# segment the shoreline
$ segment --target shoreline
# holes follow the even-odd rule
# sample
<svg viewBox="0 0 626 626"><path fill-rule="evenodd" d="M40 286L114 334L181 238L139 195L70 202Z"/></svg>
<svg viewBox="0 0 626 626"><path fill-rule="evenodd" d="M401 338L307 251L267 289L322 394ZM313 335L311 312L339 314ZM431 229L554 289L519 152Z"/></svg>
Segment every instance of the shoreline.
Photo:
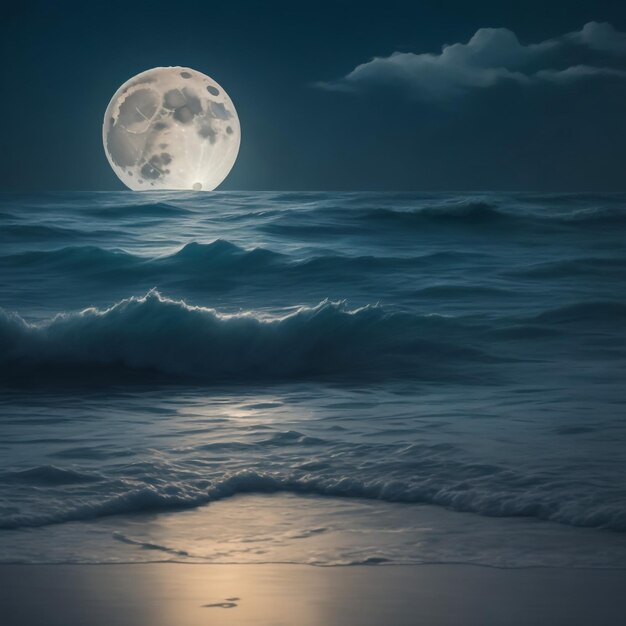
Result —
<svg viewBox="0 0 626 626"><path fill-rule="evenodd" d="M621 570L626 562L626 534L585 528L581 529L527 518L495 518L453 511L426 504L389 503L385 501L279 493L257 494L240 494L199 507L183 510L112 516L29 529L25 528L0 532L0 564L75 565L86 564L179 563L217 565L254 564L273 565L277 564L336 567L370 566L473 565L506 569L531 568L551 568Z"/></svg>
<svg viewBox="0 0 626 626"><path fill-rule="evenodd" d="M0 615L5 626L96 626L114 624L121 626L196 626L212 624L327 626L373 626L387 622L396 626L419 624L446 626L581 626L590 624L621 625L626 606L626 570L543 568L506 569L480 565L452 565L448 564L329 567L288 564L205 564L164 563L41 565L28 564L0 565Z"/></svg>
<svg viewBox="0 0 626 626"><path fill-rule="evenodd" d="M94 567L123 567L168 565L179 566L206 567L252 567L256 568L271 567L290 567L321 570L348 569L355 569L420 568L426 568L451 567L484 569L507 572L524 571L553 571L620 572L624 573L626 581L626 566L591 566L523 565L500 565L481 563L461 562L395 562L377 561L354 563L313 563L282 561L226 562L221 561L211 562L172 559L172 560L118 561L74 561L44 562L0 561L0 569L12 567Z"/></svg>

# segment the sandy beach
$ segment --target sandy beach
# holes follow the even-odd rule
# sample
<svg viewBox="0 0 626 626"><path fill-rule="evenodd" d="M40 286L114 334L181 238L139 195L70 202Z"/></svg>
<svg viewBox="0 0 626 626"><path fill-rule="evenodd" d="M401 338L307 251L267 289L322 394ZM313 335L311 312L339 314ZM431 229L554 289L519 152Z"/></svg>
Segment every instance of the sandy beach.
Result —
<svg viewBox="0 0 626 626"><path fill-rule="evenodd" d="M155 563L127 565L0 565L0 610L3 626L109 626L188 626L225 625L373 626L378 624L445 626L538 626L621 625L626 607L626 571L614 570L504 569L459 565L340 567L325 568L295 565L204 565Z"/></svg>

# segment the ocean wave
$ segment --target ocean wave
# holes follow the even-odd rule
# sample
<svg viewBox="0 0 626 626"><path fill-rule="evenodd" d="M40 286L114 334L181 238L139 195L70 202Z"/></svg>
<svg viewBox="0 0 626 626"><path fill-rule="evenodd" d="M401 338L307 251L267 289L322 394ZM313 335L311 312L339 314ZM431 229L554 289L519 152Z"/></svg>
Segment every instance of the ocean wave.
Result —
<svg viewBox="0 0 626 626"><path fill-rule="evenodd" d="M626 322L626 303L610 301L592 301L574 303L553 309L544 311L533 318L535 322L554 324L559 324L601 322L605 324L613 322L622 325Z"/></svg>
<svg viewBox="0 0 626 626"><path fill-rule="evenodd" d="M107 274L116 270L123 270L122 277L126 276L130 280L134 280L138 273L157 278L172 272L190 274L203 274L209 271L218 271L231 270L237 273L243 269L253 271L281 262L283 255L259 248L248 250L237 246L227 241L219 239L207 244L191 242L171 254L156 256L147 256L135 254L119 249L112 249L95 246L71 246L50 250L20 252L0 257L0 266L29 270L40 268L44 271L52 269L78 273L100 273Z"/></svg>
<svg viewBox="0 0 626 626"><path fill-rule="evenodd" d="M42 274L54 270L76 275L84 274L114 276L116 280L133 281L139 276L157 281L173 276L179 277L217 276L221 280L233 279L239 281L246 276L264 274L274 277L300 279L317 277L325 280L329 274L337 275L348 274L351 281L372 271L379 272L417 268L438 267L470 262L476 259L484 260L486 255L470 252L434 252L416 256L404 257L364 255L352 256L334 254L295 260L284 254L260 247L246 249L221 238L209 243L191 242L174 252L158 256L148 256L133 254L120 249L110 249L97 246L71 246L50 250L22 252L0 256L0 267L29 271L40 269Z"/></svg>
<svg viewBox="0 0 626 626"><path fill-rule="evenodd" d="M9 530L50 525L132 513L173 511L199 507L215 501L241 494L282 492L344 498L359 498L411 504L429 504L463 512L470 512L489 517L529 517L571 526L608 529L621 532L626 531L626 507L622 501L605 502L591 501L587 496L567 496L556 491L539 490L536 478L510 476L513 482L508 492L502 488L494 489L487 483L480 485L487 475L499 469L488 466L475 468L475 482L471 477L458 483L443 485L432 478L405 480L380 476L365 479L352 475L327 476L310 473L290 473L266 472L249 469L225 475L219 479L176 482L159 481L130 488L125 492L96 498L47 511L11 513L0 516L0 530Z"/></svg>
<svg viewBox="0 0 626 626"><path fill-rule="evenodd" d="M580 209L576 209L560 215L559 218L563 222L572 224L581 223L585 225L591 225L596 224L602 226L626 225L626 206L623 205L619 206L607 206L587 207Z"/></svg>
<svg viewBox="0 0 626 626"><path fill-rule="evenodd" d="M2 480L16 480L20 482L29 483L37 485L66 485L71 484L97 482L103 478L92 473L82 472L74 469L62 468L51 465L39 466L25 470L6 472L1 475Z"/></svg>
<svg viewBox="0 0 626 626"><path fill-rule="evenodd" d="M185 245L175 253L152 260L160 268L167 266L172 266L188 272L195 271L205 271L209 267L217 269L231 268L236 269L253 269L277 264L286 259L285 255L262 248L245 249L225 240L219 239L207 244L196 242L191 242Z"/></svg>
<svg viewBox="0 0 626 626"><path fill-rule="evenodd" d="M67 270L100 270L105 271L115 268L127 268L142 262L142 258L121 250L102 248L98 246L69 246L63 248L44 251L28 251L0 257L0 266L29 269L40 267L48 270L52 268Z"/></svg>
<svg viewBox="0 0 626 626"><path fill-rule="evenodd" d="M496 205L481 201L468 201L448 205L430 206L402 210L386 208L375 209L367 211L364 216L367 219L379 221L396 220L405 223L415 221L458 222L482 224L509 219L514 216L499 209Z"/></svg>
<svg viewBox="0 0 626 626"><path fill-rule="evenodd" d="M374 234L401 229L415 230L427 227L431 230L440 227L471 227L474 223L478 228L516 218L513 214L502 210L494 204L482 201L463 201L454 203L430 204L411 202L409 198L399 204L390 204L388 197L365 194L361 197L350 195L333 198L334 202L323 201L302 206L289 211L285 211L258 225L259 230L273 235L311 239L326 238L331 235L349 237Z"/></svg>
<svg viewBox="0 0 626 626"><path fill-rule="evenodd" d="M511 298L517 295L514 291L506 289L479 285L445 284L428 286L414 293L416 296L430 298L454 298L465 299L485 297L502 298Z"/></svg>
<svg viewBox="0 0 626 626"><path fill-rule="evenodd" d="M509 275L517 277L557 279L572 277L599 276L623 276L626 271L626 260L622 257L585 257L537 263L508 272Z"/></svg>
<svg viewBox="0 0 626 626"><path fill-rule="evenodd" d="M53 242L91 241L101 239L109 239L123 234L119 229L91 229L87 230L80 228L71 228L41 224L9 224L3 226L0 230L0 242L16 244L27 244L31 243L46 244Z"/></svg>
<svg viewBox="0 0 626 626"><path fill-rule="evenodd" d="M7 242L38 241L72 240L84 237L86 233L74 229L55 226L50 226L38 224L11 224L3 226L0 232L0 240Z"/></svg>
<svg viewBox="0 0 626 626"><path fill-rule="evenodd" d="M469 263L477 259L484 260L487 255L471 252L445 251L447 252L433 252L415 256L382 256L366 255L352 256L334 255L320 256L298 262L292 262L288 269L299 274L308 275L328 274L339 275L343 273L350 273L352 282L360 277L366 277L368 273L374 271L378 272L411 269L422 269L426 268L451 266Z"/></svg>
<svg viewBox="0 0 626 626"><path fill-rule="evenodd" d="M520 205L510 204L505 206L481 201L468 201L451 204L445 204L408 209L382 208L368 211L363 215L367 219L377 221L397 221L406 227L414 223L418 225L428 223L444 225L460 224L466 227L477 226L504 226L508 228L513 226L529 228L540 228L560 226L567 227L612 227L626 225L626 205L589 207L559 211L549 210L541 211L539 207L528 208Z"/></svg>
<svg viewBox="0 0 626 626"><path fill-rule="evenodd" d="M260 226L260 230L280 235L308 237L326 236L330 234L345 235L356 235L379 231L417 230L435 234L440 228L445 231L463 229L464 233L498 232L504 235L515 235L518 231L549 234L577 231L583 228L591 229L614 228L626 225L626 202L603 204L595 207L565 206L551 206L550 201L533 203L526 202L521 198L507 198L491 199L469 198L452 202L433 199L417 199L412 201L409 196L398 202L390 202L391 198L384 196L364 195L360 198L339 197L335 204L322 203L282 212L269 222Z"/></svg>
<svg viewBox="0 0 626 626"><path fill-rule="evenodd" d="M443 340L433 341L433 334L447 338L454 321L439 317L386 312L380 305L351 309L343 302L324 301L313 307L302 306L280 317L247 312L231 315L169 299L152 289L146 296L125 299L107 309L89 308L77 313L64 313L37 324L28 323L17 314L0 310L0 370L8 377L37 373L38 380L62 375L85 376L91 370L106 370L109 377L131 371L194 379L214 380L281 379L332 376L349 377L365 375L384 377L397 375L425 377L450 376L449 366L468 360L476 364L490 360L489 356L475 349Z"/></svg>

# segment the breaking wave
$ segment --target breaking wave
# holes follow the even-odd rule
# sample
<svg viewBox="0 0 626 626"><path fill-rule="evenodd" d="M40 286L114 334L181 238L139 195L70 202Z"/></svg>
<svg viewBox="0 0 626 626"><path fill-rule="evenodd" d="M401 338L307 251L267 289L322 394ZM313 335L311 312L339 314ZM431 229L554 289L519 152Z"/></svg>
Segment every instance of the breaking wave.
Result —
<svg viewBox="0 0 626 626"><path fill-rule="evenodd" d="M445 338L445 328L455 323L440 317L386 312L380 305L351 309L343 302L324 301L313 307L301 306L282 316L272 316L250 312L228 315L164 297L155 289L143 296L125 299L106 309L89 308L77 313L63 313L41 323L29 324L17 314L0 310L0 371L13 377L37 371L39 378L54 377L70 370L77 376L85 375L89 369L105 369L110 374L130 372L159 373L170 377L209 380L228 380L302 378L334 375L342 377L406 375L427 377L452 375L448 367L459 361L479 362L490 357L474 349L429 338L437 328Z"/></svg>
<svg viewBox="0 0 626 626"><path fill-rule="evenodd" d="M466 466L466 479L460 474L458 483L440 482L433 476L398 479L385 476L385 471L380 468L378 475L365 478L348 475L334 475L298 472L290 473L266 472L251 469L225 475L215 479L199 479L168 483L160 480L153 484L145 484L117 494L90 499L82 502L66 503L64 507L44 512L9 513L0 517L0 531L28 527L36 527L124 514L146 512L162 512L193 508L240 494L285 492L335 497L373 499L391 502L428 504L446 507L456 511L471 512L490 517L528 517L552 521L571 526L603 528L615 531L626 531L626 507L618 501L608 503L592 502L584 493L568 497L557 491L550 491L548 481L543 489L538 489L537 477L516 476L508 472L505 477L511 481L508 488L501 484L490 485L489 474L501 472L500 468ZM526 489L531 484L535 489Z"/></svg>

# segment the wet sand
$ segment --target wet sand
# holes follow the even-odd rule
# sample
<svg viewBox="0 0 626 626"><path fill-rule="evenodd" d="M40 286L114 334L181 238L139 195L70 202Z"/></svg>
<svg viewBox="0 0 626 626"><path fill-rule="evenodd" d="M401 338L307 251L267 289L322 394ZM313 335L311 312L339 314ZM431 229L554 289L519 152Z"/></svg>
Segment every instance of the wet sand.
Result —
<svg viewBox="0 0 626 626"><path fill-rule="evenodd" d="M205 626L209 625L306 626L405 626L412 625L443 626L535 626L620 625L626 612L626 570L504 569L464 565L317 567L298 565L216 565L152 563L125 565L0 565L0 622L4 626Z"/></svg>

